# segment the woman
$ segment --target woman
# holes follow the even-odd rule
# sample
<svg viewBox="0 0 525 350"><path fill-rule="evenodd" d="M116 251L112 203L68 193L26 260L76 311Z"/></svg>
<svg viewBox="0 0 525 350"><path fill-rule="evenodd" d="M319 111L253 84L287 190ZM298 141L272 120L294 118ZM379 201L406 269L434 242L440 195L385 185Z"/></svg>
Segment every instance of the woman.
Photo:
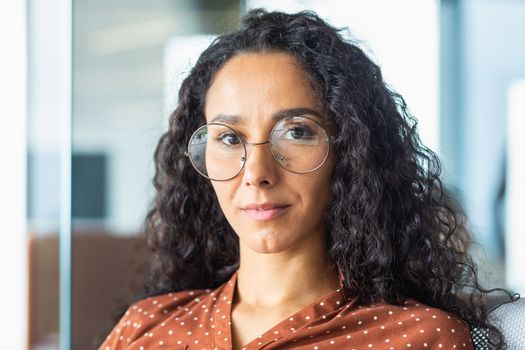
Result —
<svg viewBox="0 0 525 350"><path fill-rule="evenodd" d="M161 138L156 151L155 203L146 220L147 240L155 255L147 287L149 296L131 305L100 349L147 349L164 347L178 349L442 349L473 349L469 327L487 328L496 347L503 345L500 332L488 323L474 264L466 251L469 237L462 224L462 214L451 197L446 194L439 179L440 167L436 155L419 142L414 119L409 115L402 97L386 87L379 68L360 49L311 12L288 14L258 10L248 12L238 31L220 36L204 51L180 89L178 106L171 117L169 129Z"/></svg>

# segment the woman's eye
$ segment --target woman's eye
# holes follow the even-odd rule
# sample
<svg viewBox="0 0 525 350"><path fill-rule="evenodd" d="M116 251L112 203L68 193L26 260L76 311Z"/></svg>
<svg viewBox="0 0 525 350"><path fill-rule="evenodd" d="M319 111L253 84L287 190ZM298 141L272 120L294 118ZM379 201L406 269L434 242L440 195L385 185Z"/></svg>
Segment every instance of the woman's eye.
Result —
<svg viewBox="0 0 525 350"><path fill-rule="evenodd" d="M311 137L314 133L313 132L310 128L303 126L296 126L288 128L285 134L285 138L299 140L305 138Z"/></svg>
<svg viewBox="0 0 525 350"><path fill-rule="evenodd" d="M218 140L222 142L224 144L230 146L237 145L241 143L242 143L238 135L230 133L226 134L219 135Z"/></svg>

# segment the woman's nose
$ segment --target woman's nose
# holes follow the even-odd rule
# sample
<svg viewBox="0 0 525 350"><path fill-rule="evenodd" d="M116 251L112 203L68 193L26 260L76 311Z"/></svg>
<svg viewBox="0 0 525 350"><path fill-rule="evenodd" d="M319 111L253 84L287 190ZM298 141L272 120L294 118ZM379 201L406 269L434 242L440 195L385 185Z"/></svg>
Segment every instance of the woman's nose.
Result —
<svg viewBox="0 0 525 350"><path fill-rule="evenodd" d="M274 167L278 166L273 158L269 143L262 143L264 144L246 145L247 153L247 158L245 162L242 175L244 184L257 187L271 187L277 182L277 169Z"/></svg>

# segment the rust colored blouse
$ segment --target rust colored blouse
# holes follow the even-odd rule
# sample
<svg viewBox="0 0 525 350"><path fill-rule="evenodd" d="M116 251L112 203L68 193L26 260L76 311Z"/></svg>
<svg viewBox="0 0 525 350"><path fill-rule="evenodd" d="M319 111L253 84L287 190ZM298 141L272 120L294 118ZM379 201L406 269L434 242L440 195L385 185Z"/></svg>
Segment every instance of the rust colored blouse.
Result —
<svg viewBox="0 0 525 350"><path fill-rule="evenodd" d="M469 326L456 316L437 308L430 307L411 299L406 301L404 306L395 306L387 304L358 305L353 299L346 300L340 283L340 288L318 299L303 309L285 319L244 346L242 350L269 349L353 349L357 350L380 349L473 349ZM215 290L204 290L182 291L144 299L132 304L101 346L99 350L114 350L121 349L138 350L151 349L226 350L232 348L231 335L231 305L236 285L237 271L229 280Z"/></svg>

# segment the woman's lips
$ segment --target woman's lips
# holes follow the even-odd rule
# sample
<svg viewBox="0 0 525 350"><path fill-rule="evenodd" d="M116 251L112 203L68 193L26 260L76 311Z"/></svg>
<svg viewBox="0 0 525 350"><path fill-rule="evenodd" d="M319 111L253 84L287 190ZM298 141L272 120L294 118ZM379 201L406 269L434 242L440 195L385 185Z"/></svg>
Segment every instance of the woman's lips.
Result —
<svg viewBox="0 0 525 350"><path fill-rule="evenodd" d="M287 212L290 206L287 206L268 209L242 209L242 212L246 214L250 219L257 221L264 221L273 219Z"/></svg>

